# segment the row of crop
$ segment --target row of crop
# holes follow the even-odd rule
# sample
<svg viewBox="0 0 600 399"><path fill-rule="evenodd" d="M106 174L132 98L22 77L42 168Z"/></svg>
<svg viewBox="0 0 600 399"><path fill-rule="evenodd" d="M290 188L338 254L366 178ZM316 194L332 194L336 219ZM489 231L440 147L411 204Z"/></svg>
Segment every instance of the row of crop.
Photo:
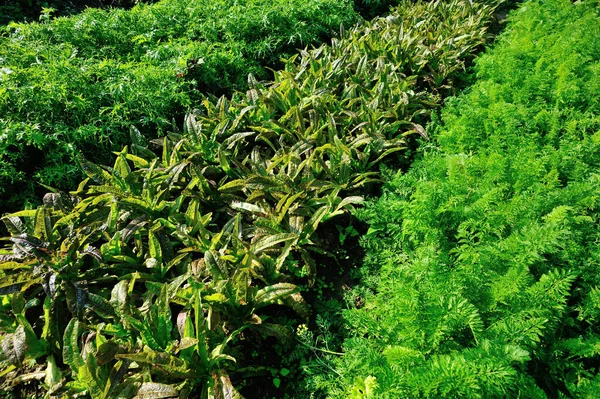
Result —
<svg viewBox="0 0 600 399"><path fill-rule="evenodd" d="M57 15L66 16L80 12L87 7L108 8L116 7L123 8L131 8L139 1L129 0L52 0L48 1L40 0L0 0L0 25L4 25L13 22L37 21L45 9L52 8Z"/></svg>
<svg viewBox="0 0 600 399"><path fill-rule="evenodd" d="M370 203L359 215L371 225L363 242L366 249L365 281L376 281L369 292L363 289L364 307L345 312L350 337L345 344L346 355L334 361L337 373L331 376L330 397L415 398L593 398L600 392L599 358L600 326L600 253L599 249L600 129L600 13L597 1L531 0L511 15L508 32L499 38L495 48L477 60L477 82L467 93L448 103L443 109L441 121L430 126L436 141L421 148L419 159L408 173L391 178L381 198Z"/></svg>
<svg viewBox="0 0 600 399"><path fill-rule="evenodd" d="M81 175L75 165L76 154L81 153L97 163L112 163L112 153L128 142L129 126L134 125L150 137L158 137L170 128L174 118L179 123L192 104L199 103L206 93L221 94L244 88L249 72L263 80L269 76L266 67L273 67L300 47L322 43L343 26L350 27L360 19L349 0L274 1L244 0L234 2L189 0L181 1L165 0L151 5L141 3L130 10L116 9L90 9L68 18L53 18L47 13L42 16L42 23L12 24L2 28L0 40L0 202L6 207L21 207L24 201L42 193L40 183L66 190L72 189Z"/></svg>
<svg viewBox="0 0 600 399"><path fill-rule="evenodd" d="M32 0L0 0L0 26L12 22L37 21L46 9L52 8L56 16L67 16L82 12L86 7L101 8L131 8L143 1L125 0L52 0L48 1ZM365 18L369 19L388 12L390 7L398 3L398 0L354 0L354 7L357 12ZM144 3L148 4L157 2L145 0Z"/></svg>
<svg viewBox="0 0 600 399"><path fill-rule="evenodd" d="M150 398L195 395L202 397L241 397L234 386L252 376L275 373L272 364L255 364L248 352L275 338L289 349L294 342L294 325L309 319L311 311L301 295L299 283L312 283L318 270L314 254L328 255L317 234L320 225L363 200L354 194L378 179L377 167L382 159L404 148L409 134L423 133L422 125L467 61L485 40L494 8L461 0L446 2L403 2L393 14L343 33L339 39L293 58L276 75L275 82L266 88L251 78L248 92L215 103L205 100L202 108L186 117L184 133L152 141L162 156L157 157L136 128L131 131L132 144L119 153L113 167L101 167L80 158L80 164L88 176L72 194L57 192L46 195L43 206L3 217L12 236L0 259L2 277L0 317L3 376L8 381L18 381L37 372L50 395L84 393L94 398L139 396ZM296 316L274 311L274 305L286 305Z"/></svg>

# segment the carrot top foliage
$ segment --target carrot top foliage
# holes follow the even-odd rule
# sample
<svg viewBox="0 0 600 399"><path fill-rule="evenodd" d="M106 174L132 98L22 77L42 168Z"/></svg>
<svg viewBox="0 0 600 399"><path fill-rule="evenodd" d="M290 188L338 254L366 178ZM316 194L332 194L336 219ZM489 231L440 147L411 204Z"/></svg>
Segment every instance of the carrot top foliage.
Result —
<svg viewBox="0 0 600 399"><path fill-rule="evenodd" d="M594 398L600 391L598 343L600 339L600 253L599 249L600 127L600 15L597 1L528 1L510 15L508 31L499 38L495 47L477 60L477 82L467 93L447 102L440 121L430 125L429 132L436 140L421 147L420 158L407 174L392 176L381 197L358 214L371 225L363 242L366 249L365 277L372 273L372 293L365 295L364 308L346 311L349 333L345 355L337 365L336 383L331 386L332 397L415 398L553 398L557 397Z"/></svg>

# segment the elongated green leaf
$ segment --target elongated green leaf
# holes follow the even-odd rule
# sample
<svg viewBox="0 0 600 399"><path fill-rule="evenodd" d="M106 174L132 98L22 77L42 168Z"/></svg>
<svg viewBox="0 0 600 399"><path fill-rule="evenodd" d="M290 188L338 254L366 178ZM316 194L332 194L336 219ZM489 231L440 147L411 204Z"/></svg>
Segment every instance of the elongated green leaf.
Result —
<svg viewBox="0 0 600 399"><path fill-rule="evenodd" d="M172 329L171 316L171 310L169 305L168 286L164 283L155 305L156 305L157 316L156 323L152 323L156 331L158 341L162 343L166 346L170 338L170 334Z"/></svg>
<svg viewBox="0 0 600 399"><path fill-rule="evenodd" d="M219 255L216 251L210 250L205 252L204 260L206 265L209 269L215 278L220 279L228 279L229 275L227 268L225 264L221 259Z"/></svg>
<svg viewBox="0 0 600 399"><path fill-rule="evenodd" d="M130 362L127 358L116 362L109 374L103 393L103 399L114 398L130 398L137 392L139 384L135 385L130 381L127 380L123 381L123 378L127 373ZM111 394L117 389L118 394Z"/></svg>
<svg viewBox="0 0 600 399"><path fill-rule="evenodd" d="M310 317L311 313L310 306L299 292L296 292L282 299L283 304L294 310L299 315L306 321L308 321Z"/></svg>
<svg viewBox="0 0 600 399"><path fill-rule="evenodd" d="M12 237L10 239L18 248L27 254L33 256L45 254L49 253L48 247L49 243L38 238L32 235L26 233L18 236Z"/></svg>
<svg viewBox="0 0 600 399"><path fill-rule="evenodd" d="M294 195L293 195L287 199L281 208L276 211L280 214L278 214L277 222L280 223L283 219L287 213L290 208L294 205L296 200L302 196L307 194L300 192Z"/></svg>
<svg viewBox="0 0 600 399"><path fill-rule="evenodd" d="M63 361L70 366L74 373L77 373L79 368L84 367L84 362L79 351L78 343L79 335L79 322L76 318L72 318L65 329L63 337Z"/></svg>
<svg viewBox="0 0 600 399"><path fill-rule="evenodd" d="M220 186L218 190L222 192L234 192L239 191L245 188L246 186L246 179L237 179L229 182L221 186Z"/></svg>
<svg viewBox="0 0 600 399"><path fill-rule="evenodd" d="M219 375L213 374L214 385L211 389L215 399L244 399L242 395L238 392L232 384L228 375Z"/></svg>
<svg viewBox="0 0 600 399"><path fill-rule="evenodd" d="M309 267L309 282L308 280L309 286L312 286L316 280L317 268L316 264L313 258L312 258L307 250L302 250L301 252L301 256L306 265Z"/></svg>
<svg viewBox="0 0 600 399"><path fill-rule="evenodd" d="M88 355L85 361L85 366L79 369L79 376L78 380L86 385L88 392L92 399L102 399L103 395L103 389L106 382L101 380L98 375L98 368L96 362L96 358L92 355Z"/></svg>
<svg viewBox="0 0 600 399"><path fill-rule="evenodd" d="M324 205L316 211L308 222L304 227L302 233L305 238L310 239L310 237L316 230L321 221L325 218L329 211L329 206Z"/></svg>
<svg viewBox="0 0 600 399"><path fill-rule="evenodd" d="M207 369L209 365L208 350L206 342L206 338L207 322L202 308L200 292L195 291L193 297L194 327L197 340L198 338L198 343L196 346L196 352L199 356L199 360L204 368ZM186 326L185 330L187 335L189 330L191 331L186 322Z"/></svg>
<svg viewBox="0 0 600 399"><path fill-rule="evenodd" d="M163 349L159 343L155 340L154 334L146 323L142 322L131 316L126 314L122 317L136 330L140 333L143 342L147 345L152 349L159 351Z"/></svg>
<svg viewBox="0 0 600 399"><path fill-rule="evenodd" d="M263 237L256 242L253 246L254 251L257 255L264 251L277 245L286 242L293 241L298 239L298 235L291 233L280 233L282 234L271 235Z"/></svg>
<svg viewBox="0 0 600 399"><path fill-rule="evenodd" d="M281 299L290 295L298 291L299 289L296 285L288 283L278 283L264 288L259 290L256 294L255 299L255 308L260 308L277 302L277 300Z"/></svg>
<svg viewBox="0 0 600 399"><path fill-rule="evenodd" d="M40 354L40 352L45 352L45 342L38 340L37 336L32 326L23 313L19 314L16 314L15 317L20 326L22 326L26 336L27 348L30 355L34 357Z"/></svg>
<svg viewBox="0 0 600 399"><path fill-rule="evenodd" d="M57 365L53 355L49 355L47 359L46 374L44 381L45 385L48 386L50 391L54 391L53 390L58 383L59 384L62 378L62 374L60 369Z"/></svg>
<svg viewBox="0 0 600 399"><path fill-rule="evenodd" d="M90 308L96 312L100 316L106 318L111 317L115 317L116 315L115 311L113 307L108 300L99 295L97 295L91 292L88 292L86 298L87 299L86 306Z"/></svg>
<svg viewBox="0 0 600 399"><path fill-rule="evenodd" d="M97 360L97 366L101 366L113 360L119 351L119 346L116 342L108 341L98 347L97 351L95 355Z"/></svg>
<svg viewBox="0 0 600 399"><path fill-rule="evenodd" d="M334 212L333 212L324 219L326 220L332 217L340 214L344 212L341 211L352 204L362 204L364 201L363 197L359 196L351 196L353 197L348 197L344 198L336 208Z"/></svg>
<svg viewBox="0 0 600 399"><path fill-rule="evenodd" d="M126 311L128 302L128 296L129 280L121 280L114 286L111 292L111 296L110 303L115 311L120 315L121 315Z"/></svg>
<svg viewBox="0 0 600 399"><path fill-rule="evenodd" d="M237 133L232 135L226 139L223 143L227 148L229 150L233 149L236 143L244 139L244 138L252 136L258 134L255 132L240 132L242 133ZM231 127L235 129L235 123L234 121L234 126Z"/></svg>
<svg viewBox="0 0 600 399"><path fill-rule="evenodd" d="M196 335L194 326L194 322L192 318L187 312L182 312L183 316L182 315L181 320L178 316L178 326L180 333L181 340L180 341L180 355L182 359L190 361L196 348L198 348L198 345L204 345ZM195 341L194 347L184 347L184 342L191 342L190 339Z"/></svg>
<svg viewBox="0 0 600 399"><path fill-rule="evenodd" d="M21 367L22 363L25 358L26 352L26 334L23 326L19 325L13 334L7 334L2 342L1 348L3 352L7 357L10 362L17 367Z"/></svg>
<svg viewBox="0 0 600 399"><path fill-rule="evenodd" d="M262 323L258 325L252 327L257 330L262 334L266 336L271 336L276 338L281 341L285 345L289 345L293 344L294 338L294 332L292 328L280 324L266 323Z"/></svg>
<svg viewBox="0 0 600 399"><path fill-rule="evenodd" d="M156 260L157 264L161 267L162 260L162 256L163 256L161 247L160 242L152 230L148 232L148 236L149 256Z"/></svg>
<svg viewBox="0 0 600 399"><path fill-rule="evenodd" d="M5 261L2 259L0 259L0 270L9 270L28 269L29 272L33 267L32 262L28 263L12 261Z"/></svg>
<svg viewBox="0 0 600 399"><path fill-rule="evenodd" d="M97 165L87 160L82 156L80 156L77 158L81 168L86 175L98 184L103 184L112 182L114 178L108 172Z"/></svg>
<svg viewBox="0 0 600 399"><path fill-rule="evenodd" d="M177 390L173 386L165 384L151 382L147 382L142 384L137 393L137 399L157 399L177 397L179 394Z"/></svg>
<svg viewBox="0 0 600 399"><path fill-rule="evenodd" d="M116 355L116 358L121 359L125 359L139 363L147 364L155 368L159 368L170 374L172 377L183 378L194 378L194 373L191 369L186 361L165 352L153 351L146 347L143 352L128 354L120 354Z"/></svg>
<svg viewBox="0 0 600 399"><path fill-rule="evenodd" d="M3 277L0 283L0 295L4 295L25 290L32 285L39 284L43 281L41 277L35 278L31 272L27 271L21 272L9 275Z"/></svg>
<svg viewBox="0 0 600 399"><path fill-rule="evenodd" d="M235 201L231 201L233 202L229 205L234 209L240 211L246 211L252 213L260 214L264 214L265 210L259 206L247 202Z"/></svg>
<svg viewBox="0 0 600 399"><path fill-rule="evenodd" d="M51 236L52 228L50 216L48 211L46 207L40 206L37 210L35 220L34 233L33 231L34 236L39 237L41 240L46 241L50 240Z"/></svg>
<svg viewBox="0 0 600 399"><path fill-rule="evenodd" d="M14 215L9 215L2 217L2 219L8 231L12 235L16 235L25 234L27 230L25 225L20 218Z"/></svg>
<svg viewBox="0 0 600 399"><path fill-rule="evenodd" d="M136 155L131 154L127 153L129 154L125 154L126 159L127 159L133 162L134 166L137 168L144 168L148 167L150 163L145 159Z"/></svg>

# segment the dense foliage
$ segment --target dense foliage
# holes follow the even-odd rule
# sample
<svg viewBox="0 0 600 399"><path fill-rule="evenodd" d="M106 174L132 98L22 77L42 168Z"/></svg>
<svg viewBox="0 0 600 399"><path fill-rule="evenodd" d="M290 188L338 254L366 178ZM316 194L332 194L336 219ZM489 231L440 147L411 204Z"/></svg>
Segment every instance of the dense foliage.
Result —
<svg viewBox="0 0 600 399"><path fill-rule="evenodd" d="M248 92L213 102L205 100L200 109L186 117L184 132L153 141L162 156L157 157L137 129L131 131L132 144L118 153L113 167L100 167L80 157L79 161L88 178L72 193L55 192L44 196L44 206L3 217L11 234L10 243L0 253L1 284L0 329L2 335L1 376L14 383L27 378L42 379L49 396L83 394L95 398L129 397L160 398L194 395L204 398L238 397L252 375L279 375L276 363L255 363L248 353L276 339L281 347L292 347L295 325L308 322L310 311L300 292L301 285L312 284L319 269L314 255L328 256L317 232L322 223L346 212L363 199L355 194L377 179L380 160L405 148L409 134L424 133L422 126L474 53L484 41L494 8L461 0L447 2L403 2L393 14L342 33L339 39L291 58L266 88L251 77Z"/></svg>
<svg viewBox="0 0 600 399"><path fill-rule="evenodd" d="M112 151L118 150L128 142L130 125L134 125L150 138L160 135L171 126L174 117L180 123L192 104L201 102L203 93L230 93L235 89L244 89L249 72L261 80L268 77L266 67L277 65L281 56L289 56L296 48L324 41L343 26L350 27L359 19L350 1L328 0L242 0L234 2L218 0L166 0L152 5L140 4L130 10L89 9L81 14L66 18L53 18L47 13L42 16L42 24L12 24L4 28L0 41L0 202L5 206L22 206L23 200L41 192L40 183L63 189L72 189L80 175L75 160L79 152L98 163L112 163Z"/></svg>
<svg viewBox="0 0 600 399"><path fill-rule="evenodd" d="M466 94L450 101L443 111L441 120L428 130L436 139L421 146L421 157L406 175L396 174L385 187L385 193L359 214L371 225L364 242L367 251L365 282L370 282L373 294L363 291L364 307L345 312L351 339L346 340L346 351L332 378L331 397L374 398L597 398L600 391L599 360L600 324L599 176L600 152L600 11L597 1L538 0L525 2L510 18L509 31L498 40L495 48L477 60L477 82Z"/></svg>
<svg viewBox="0 0 600 399"><path fill-rule="evenodd" d="M380 15L387 13L392 7L398 4L398 0L354 0L355 6L356 11L360 13L364 18L369 19L374 17Z"/></svg>
<svg viewBox="0 0 600 399"><path fill-rule="evenodd" d="M44 9L51 8L55 10L56 15L62 16L66 16L83 11L86 7L99 8L130 8L139 3L153 3L157 1L145 0L51 0L46 1L42 0L0 0L0 25L8 23L12 21L37 21ZM398 0L354 0L354 6L356 11L361 14L364 18L369 19L388 12L391 6L398 4Z"/></svg>
<svg viewBox="0 0 600 399"><path fill-rule="evenodd" d="M0 25L8 24L10 22L16 22L37 21L42 14L44 9L51 8L55 10L56 15L65 16L80 12L87 7L102 8L116 7L121 8L130 8L141 1L131 0L31 0L0 0ZM150 1L143 1L146 3L152 2Z"/></svg>

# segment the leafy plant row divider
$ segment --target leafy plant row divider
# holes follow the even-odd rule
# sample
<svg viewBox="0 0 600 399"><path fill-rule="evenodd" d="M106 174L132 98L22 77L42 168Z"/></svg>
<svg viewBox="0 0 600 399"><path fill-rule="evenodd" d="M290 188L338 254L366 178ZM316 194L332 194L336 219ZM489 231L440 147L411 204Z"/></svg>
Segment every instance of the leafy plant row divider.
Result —
<svg viewBox="0 0 600 399"><path fill-rule="evenodd" d="M486 39L486 28L492 17L493 7L464 0L427 2L403 2L393 14L343 33L330 45L304 51L286 62L285 70L276 72L274 83L266 87L249 78L250 91L213 102L206 100L198 111L186 117L183 134L153 141L163 152L158 158L135 128L131 130L132 144L118 153L113 167L100 167L81 158L80 163L87 177L73 193L53 192L45 196L43 206L2 217L12 235L0 255L1 295L0 321L2 355L0 362L5 383L21 380L27 375L43 381L48 397L63 394L101 398L150 398L185 397L193 393L203 398L242 398L230 379L270 372L266 366L239 366L241 349L267 336L293 344L293 329L270 321L265 309L274 305L287 306L305 321L311 314L294 279L304 270L313 281L318 269L313 254L328 252L320 247L316 233L320 224L345 212L363 201L357 194L368 184L379 182L377 166L385 158L404 149L410 134L426 135L422 125L452 87L452 80Z"/></svg>

